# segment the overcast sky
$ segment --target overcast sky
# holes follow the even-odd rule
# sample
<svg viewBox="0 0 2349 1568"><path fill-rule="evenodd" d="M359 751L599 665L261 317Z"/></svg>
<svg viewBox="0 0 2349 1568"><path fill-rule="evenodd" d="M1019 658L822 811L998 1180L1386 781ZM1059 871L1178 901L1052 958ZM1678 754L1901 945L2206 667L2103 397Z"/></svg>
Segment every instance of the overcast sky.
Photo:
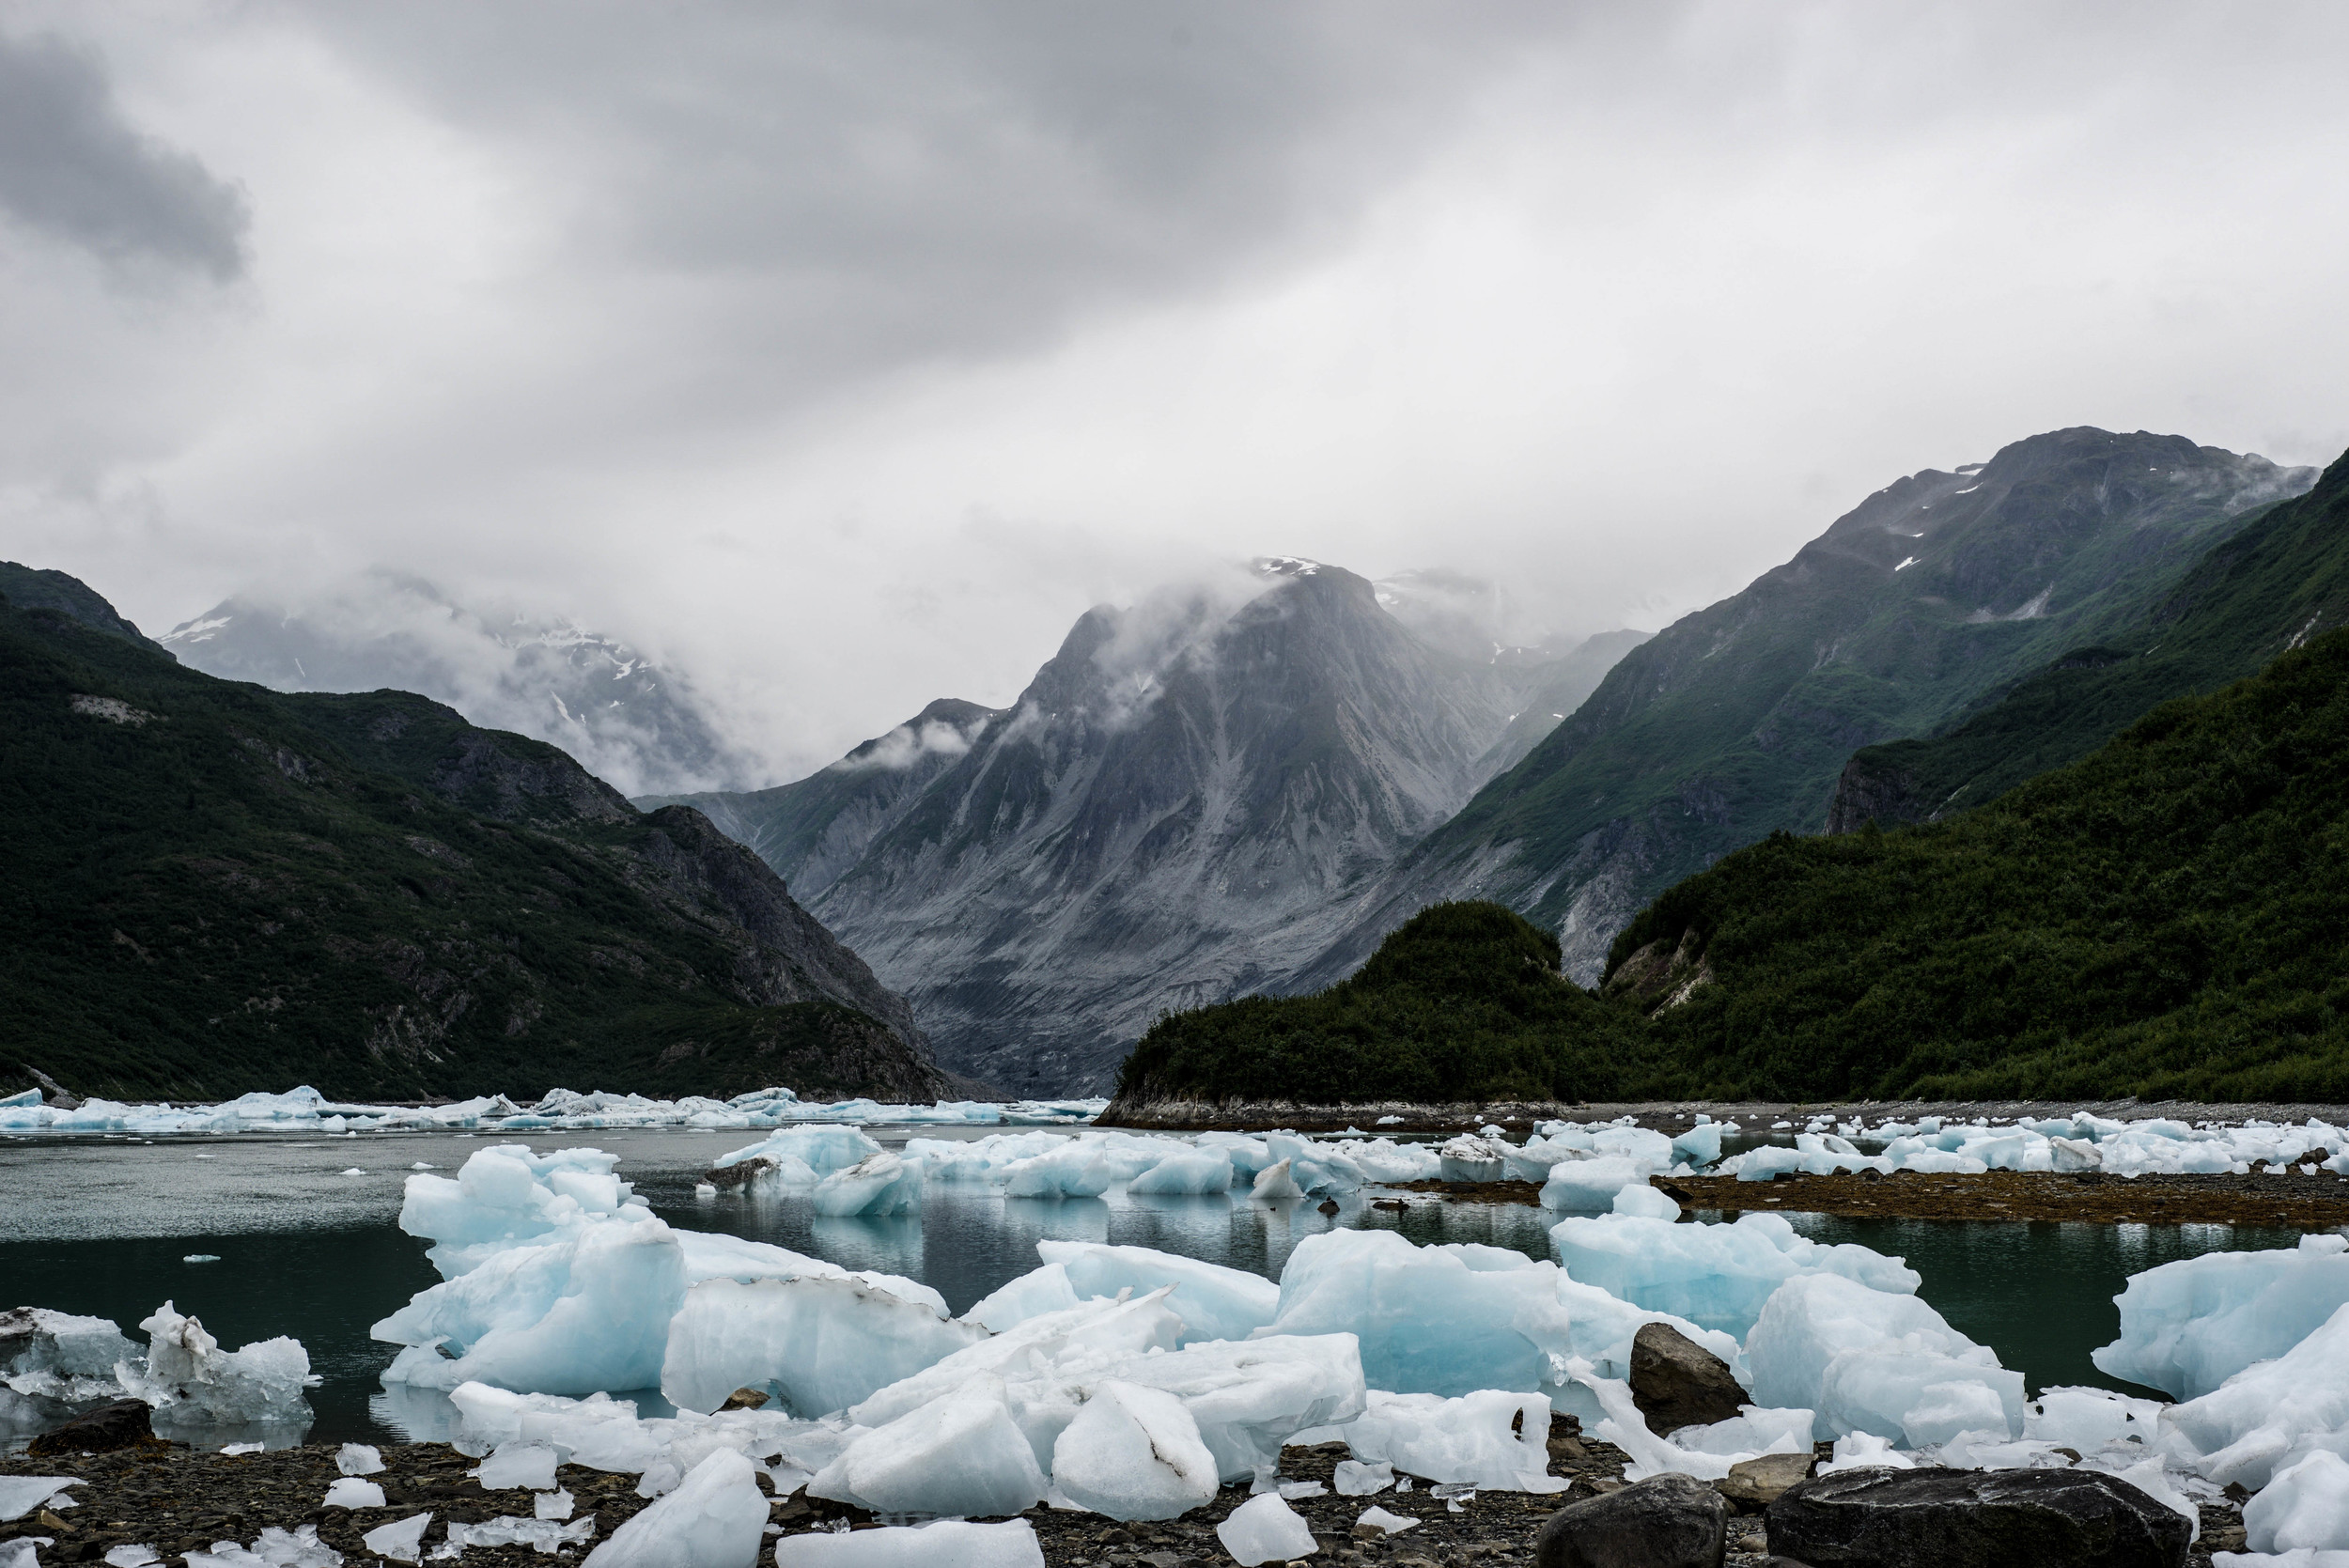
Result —
<svg viewBox="0 0 2349 1568"><path fill-rule="evenodd" d="M2298 463L2349 447L2349 6L2312 4L1475 4L1455 0L677 4L14 0L0 11L0 555L82 575L152 631L256 586L298 596L376 566L423 575L456 596L577 615L692 669L786 777L946 695L1007 703L1083 608L1235 556L1305 553L1368 573L1447 565L1507 582L1531 629L1653 626L1736 589L1879 485L2069 424L2154 429Z"/></svg>

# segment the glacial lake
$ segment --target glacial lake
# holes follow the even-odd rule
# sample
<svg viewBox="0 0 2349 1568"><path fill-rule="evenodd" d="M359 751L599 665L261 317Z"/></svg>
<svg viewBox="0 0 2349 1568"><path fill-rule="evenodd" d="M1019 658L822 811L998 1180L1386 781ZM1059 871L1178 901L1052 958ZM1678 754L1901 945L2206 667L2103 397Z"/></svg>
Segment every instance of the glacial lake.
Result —
<svg viewBox="0 0 2349 1568"><path fill-rule="evenodd" d="M674 1226L742 1234L858 1268L882 1269L928 1282L958 1312L1036 1264L1035 1241L1055 1238L1142 1245L1276 1277L1299 1240L1332 1227L1394 1229L1417 1243L1477 1241L1549 1258L1548 1216L1534 1207L1415 1201L1405 1212L1370 1208L1371 1192L1345 1200L1334 1217L1307 1203L1134 1196L1048 1202L932 1184L919 1219L817 1219L805 1195L694 1197L694 1185L714 1157L757 1140L758 1133L606 1129L543 1135L401 1133L302 1139L272 1136L0 1140L0 1307L39 1306L112 1318L136 1342L138 1322L169 1298L230 1347L284 1333L302 1339L323 1383L311 1391L313 1441L394 1441L439 1436L444 1400L386 1395L377 1376L395 1350L367 1337L370 1326L436 1280L420 1241L397 1229L403 1182L419 1160L450 1176L472 1152L497 1143L600 1148L620 1157L620 1173ZM2064 1383L2121 1387L2091 1365L2089 1352L2117 1336L2115 1296L2130 1273L2206 1251L2294 1247L2300 1233L2272 1228L1852 1219L1789 1214L1804 1234L1902 1256L1924 1277L1921 1296L2037 1389ZM912 1137L980 1137L998 1128L866 1127L866 1133L892 1149ZM656 1396L636 1395L645 1414L666 1413Z"/></svg>

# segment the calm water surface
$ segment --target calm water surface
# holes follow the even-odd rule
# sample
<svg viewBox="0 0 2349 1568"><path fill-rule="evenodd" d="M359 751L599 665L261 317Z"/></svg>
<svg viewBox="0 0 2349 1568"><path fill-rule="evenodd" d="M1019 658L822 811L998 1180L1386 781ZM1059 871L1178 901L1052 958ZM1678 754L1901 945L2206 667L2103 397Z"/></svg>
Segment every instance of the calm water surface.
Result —
<svg viewBox="0 0 2349 1568"><path fill-rule="evenodd" d="M449 1175L478 1147L521 1141L537 1150L593 1145L619 1156L622 1173L671 1224L766 1240L846 1265L905 1274L936 1287L957 1312L1037 1263L1034 1242L1050 1237L1143 1245L1275 1277L1301 1238L1334 1227L1395 1229L1417 1243L1479 1241L1548 1258L1549 1217L1532 1207L1418 1203L1403 1214L1369 1208L1364 1195L1328 1217L1310 1204L1124 1196L1050 1203L933 1185L918 1219L818 1219L804 1196L694 1198L692 1187L715 1156L756 1140L757 1133L652 1129L530 1136L399 1133L295 1141L259 1136L179 1139L0 1140L0 1306L35 1305L112 1318L137 1340L136 1323L168 1298L230 1346L284 1333L302 1339L324 1384L312 1390L313 1440L397 1440L429 1423L431 1414L387 1400L377 1376L396 1348L368 1339L368 1327L436 1280L420 1242L396 1228L405 1178L419 1160ZM2032 1385L2112 1384L2087 1358L2118 1332L2112 1298L2130 1273L2204 1251L2295 1246L2298 1233L2270 1229L1864 1220L1788 1215L1804 1234L1904 1256L1924 1278L1921 1294L1962 1331L1995 1349ZM997 1129L865 1128L891 1148L912 1137L981 1136Z"/></svg>

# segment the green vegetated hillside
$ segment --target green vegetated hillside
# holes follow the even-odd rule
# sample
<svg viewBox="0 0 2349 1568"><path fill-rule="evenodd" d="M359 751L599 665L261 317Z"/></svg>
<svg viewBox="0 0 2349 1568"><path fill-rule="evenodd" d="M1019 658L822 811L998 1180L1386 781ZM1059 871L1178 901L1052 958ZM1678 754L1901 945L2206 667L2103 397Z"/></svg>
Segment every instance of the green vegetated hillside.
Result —
<svg viewBox="0 0 2349 1568"><path fill-rule="evenodd" d="M2349 629L2284 654L2254 679L2163 706L2088 757L1942 822L1825 838L1776 833L1668 890L1618 938L1597 999L1553 978L1556 947L1496 905L1447 905L1403 927L1356 978L1314 997L1238 1001L1162 1020L1128 1062L1121 1097L1264 1100L1478 1099L1546 1090L1569 1100L1690 1095L1817 1100L1860 1097L2111 1096L2349 1100Z"/></svg>
<svg viewBox="0 0 2349 1568"><path fill-rule="evenodd" d="M1500 905L1459 901L1424 909L1392 935L1354 976L1315 995L1291 998L1254 997L1162 1017L1149 1030L1121 1068L1120 1102L1186 1099L1336 1103L1611 1097L1643 1089L1656 1068L1647 1059L1646 1024L1637 1014L1605 1004L1561 975L1558 940Z"/></svg>
<svg viewBox="0 0 2349 1568"><path fill-rule="evenodd" d="M0 606L0 798L10 831L0 844L0 1088L26 1087L36 1068L83 1095L213 1097L309 1082L334 1095L420 1098L496 1091L531 1094L555 1085L726 1094L763 1084L930 1099L951 1084L928 1061L906 1006L792 901L770 871L689 809L641 815L554 747L471 726L451 710L407 692L286 695L183 669L76 582L90 603L53 589L47 609Z"/></svg>
<svg viewBox="0 0 2349 1568"><path fill-rule="evenodd" d="M2308 494L2263 509L2197 562L2132 624L2113 629L2099 644L2073 649L1986 701L1942 735L1864 748L1847 762L1828 818L1828 831L1847 831L1871 819L1884 825L1930 819L1989 800L2026 779L2084 755L2161 702L2194 691L2207 691L2255 672L2279 653L2349 621L2349 456L2334 463Z"/></svg>
<svg viewBox="0 0 2349 1568"><path fill-rule="evenodd" d="M1828 837L1775 836L1669 890L1616 940L1609 987L1659 1009L1655 1025L1688 1091L1789 1097L2069 1095L2341 1101L2349 1091L2349 631L2335 631L2279 658L2262 675L2216 693L2166 704L2091 755L1942 823Z"/></svg>

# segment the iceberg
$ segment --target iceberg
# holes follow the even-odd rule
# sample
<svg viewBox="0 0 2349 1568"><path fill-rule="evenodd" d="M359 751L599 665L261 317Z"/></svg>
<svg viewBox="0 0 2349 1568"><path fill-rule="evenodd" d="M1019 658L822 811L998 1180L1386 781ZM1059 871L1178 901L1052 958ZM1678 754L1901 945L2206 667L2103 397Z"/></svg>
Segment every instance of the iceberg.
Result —
<svg viewBox="0 0 2349 1568"><path fill-rule="evenodd" d="M2305 1234L2295 1250L2215 1252L2165 1265L2133 1275L2116 1302L2121 1312L2120 1338L2091 1353L2094 1365L2110 1375L2164 1390L2185 1401L2208 1393L2251 1364L2282 1356L2349 1301L2349 1235Z"/></svg>
<svg viewBox="0 0 2349 1568"><path fill-rule="evenodd" d="M1548 1474L1549 1400L1544 1395L1485 1389L1452 1399L1431 1394L1395 1394L1375 1389L1367 1392L1365 1413L1337 1429L1358 1463L1380 1464L1436 1483L1467 1483L1486 1490L1552 1493L1565 1489L1566 1481Z"/></svg>
<svg viewBox="0 0 2349 1568"><path fill-rule="evenodd" d="M1267 1332L1292 1335L1351 1334L1359 1343L1361 1364L1370 1385L1393 1392L1460 1395L1486 1389L1548 1393L1562 1384L1561 1358L1570 1349L1571 1321L1559 1297L1560 1271L1555 1264L1515 1259L1521 1266L1481 1269L1455 1248L1420 1248L1391 1231L1333 1231L1308 1236L1296 1247L1282 1275L1277 1313Z"/></svg>
<svg viewBox="0 0 2349 1568"><path fill-rule="evenodd" d="M1052 1452L1051 1482L1069 1500L1116 1520L1167 1520L1213 1499L1219 1488L1218 1467L1183 1399L1168 1391L1107 1378L1100 1380L1056 1441Z"/></svg>
<svg viewBox="0 0 2349 1568"><path fill-rule="evenodd" d="M791 1412L810 1417L841 1410L986 1337L984 1327L947 1318L941 1302L912 1299L864 1279L841 1273L813 1272L790 1278L708 1279L692 1286L665 1328L665 1346L656 1379L664 1395L682 1409L713 1411L739 1387L772 1389ZM649 1386L641 1382L608 1384L616 1388Z"/></svg>
<svg viewBox="0 0 2349 1568"><path fill-rule="evenodd" d="M980 1372L948 1392L858 1437L808 1483L809 1495L859 1505L879 1513L966 1515L1002 1515L1019 1514L1042 1499L1048 1487L1029 1438L1013 1417L1002 1377Z"/></svg>
<svg viewBox="0 0 2349 1568"><path fill-rule="evenodd" d="M118 1362L115 1373L122 1387L152 1406L158 1419L202 1423L306 1423L311 1414L303 1390L320 1380L311 1374L306 1351L298 1340L281 1336L224 1353L196 1318L178 1313L168 1300L139 1326L150 1335L146 1362Z"/></svg>
<svg viewBox="0 0 2349 1568"><path fill-rule="evenodd" d="M1620 1157L1609 1156L1563 1160L1552 1167L1539 1197L1544 1207L1557 1211L1603 1211L1611 1207L1617 1194L1632 1185L1644 1185L1655 1168Z"/></svg>
<svg viewBox="0 0 2349 1568"><path fill-rule="evenodd" d="M1821 1440L1861 1430L1917 1448L1946 1441L1963 1432L1992 1428L2011 1438L2022 1422L2022 1374L2000 1368L1993 1352L1958 1333L1927 1304L1912 1296L1880 1292L1837 1273L1822 1273L1789 1278L1767 1299L1745 1344L1756 1404L1781 1408L1808 1407L1817 1411L1816 1435Z"/></svg>
<svg viewBox="0 0 2349 1568"><path fill-rule="evenodd" d="M1922 1279L1902 1262L1854 1244L1820 1245L1798 1235L1781 1215L1748 1214L1733 1224L1689 1225L1618 1213L1603 1218L1568 1218L1551 1229L1551 1237L1568 1276L1650 1311L1664 1312L1742 1338L1751 1330L1770 1296L1788 1279L1823 1272L1845 1276L1880 1292L1912 1295Z"/></svg>
<svg viewBox="0 0 2349 1568"><path fill-rule="evenodd" d="M1117 1172L1104 1153L1081 1141L1070 1141L1061 1147L1008 1165L1003 1172L1004 1196L1055 1199L1098 1197L1113 1184Z"/></svg>
<svg viewBox="0 0 2349 1568"><path fill-rule="evenodd" d="M776 1542L775 1568L1044 1568L1045 1560L1032 1525L1022 1518L989 1524L946 1519L917 1527L892 1527L838 1534L818 1531L787 1536Z"/></svg>
<svg viewBox="0 0 2349 1568"><path fill-rule="evenodd" d="M760 1555L769 1510L752 1462L739 1452L722 1448L697 1462L676 1488L621 1525L583 1560L594 1568L754 1568Z"/></svg>
<svg viewBox="0 0 2349 1568"><path fill-rule="evenodd" d="M713 1172L743 1166L779 1168L797 1165L818 1176L850 1167L881 1151L880 1145L856 1128L839 1124L818 1123L782 1127L770 1133L763 1141L729 1151L711 1163Z"/></svg>
<svg viewBox="0 0 2349 1568"><path fill-rule="evenodd" d="M1219 1150L1190 1150L1170 1155L1127 1182L1128 1192L1140 1194L1203 1195L1221 1193L1232 1187L1235 1172L1229 1156Z"/></svg>
<svg viewBox="0 0 2349 1568"><path fill-rule="evenodd" d="M1036 1244L1047 1268L1058 1266L1079 1297L1113 1296L1124 1289L1143 1295L1168 1285L1174 1288L1166 1302L1184 1321L1183 1342L1243 1339L1272 1322L1280 1306L1280 1286L1252 1273L1137 1246L1048 1240Z"/></svg>
<svg viewBox="0 0 2349 1568"><path fill-rule="evenodd" d="M923 1192L921 1166L884 1151L868 1156L856 1164L823 1177L814 1191L815 1214L826 1217L869 1216L883 1217L907 1213L919 1209Z"/></svg>
<svg viewBox="0 0 2349 1568"><path fill-rule="evenodd" d="M2265 1486L2274 1475L2315 1451L2349 1452L2349 1306L2344 1306L2282 1356L2248 1366L2213 1391L2164 1409L2160 1417L2167 1451L2217 1484L2238 1483L2255 1490Z"/></svg>

